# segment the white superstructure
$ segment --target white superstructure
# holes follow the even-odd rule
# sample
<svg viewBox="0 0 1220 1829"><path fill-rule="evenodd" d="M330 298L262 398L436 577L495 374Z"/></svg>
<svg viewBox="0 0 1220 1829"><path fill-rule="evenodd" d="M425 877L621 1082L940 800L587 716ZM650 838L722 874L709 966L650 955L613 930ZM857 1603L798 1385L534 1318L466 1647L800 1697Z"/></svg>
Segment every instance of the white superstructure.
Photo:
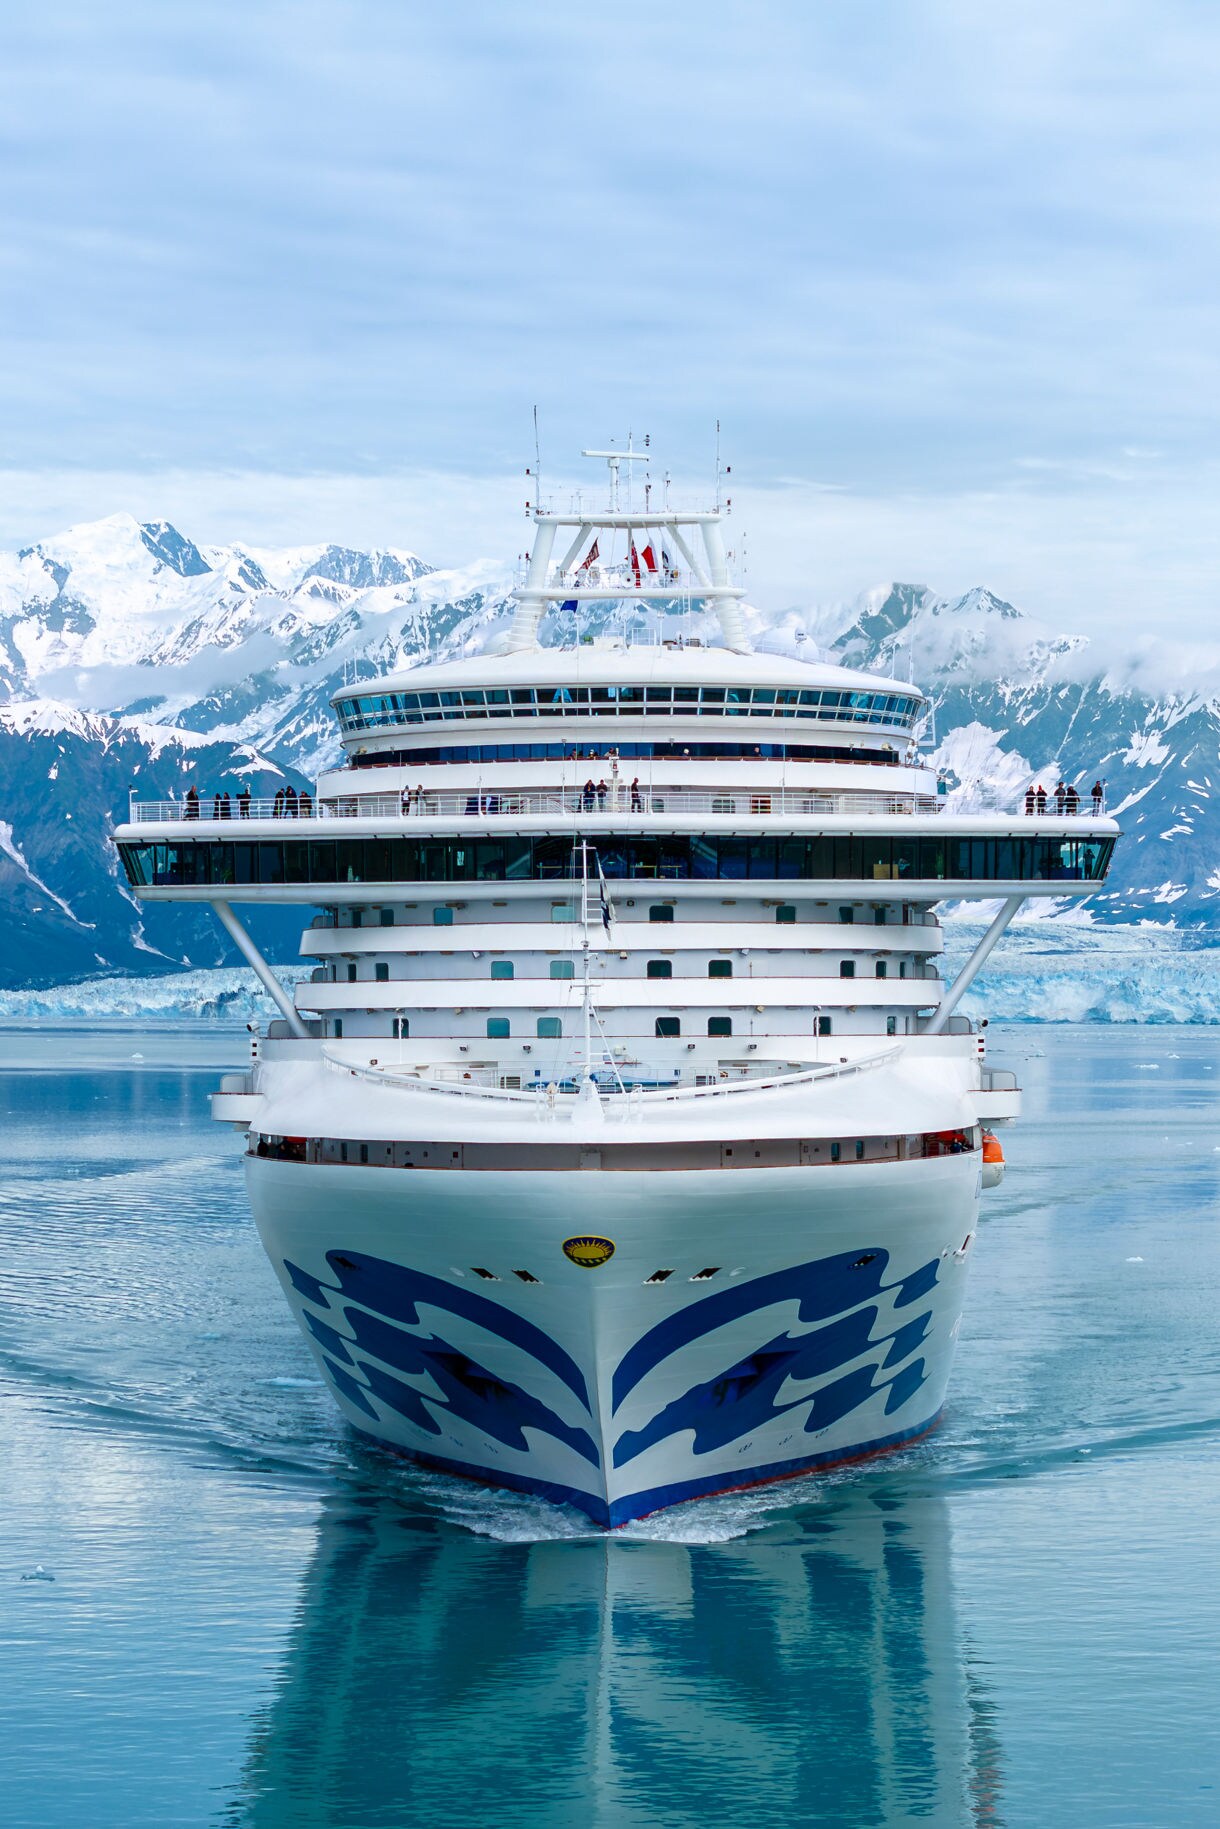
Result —
<svg viewBox="0 0 1220 1829"><path fill-rule="evenodd" d="M935 1421L943 1400L984 1173L982 1128L1016 1115L1015 1080L985 1065L981 1034L956 1011L960 996L1025 896L1079 897L1104 877L1117 828L1107 816L948 815L914 743L926 703L913 685L749 649L718 513L622 507L616 476L630 452L612 453L612 507L600 514L535 512L533 549L500 650L364 682L335 695L347 761L298 801L134 805L117 838L131 884L142 898L209 901L280 1007L250 1074L225 1082L215 1113L248 1129L250 1198L267 1251L343 1411L357 1428L432 1465L573 1503L610 1525L676 1500L799 1471L912 1439ZM319 907L301 947L313 968L288 999L232 908L271 900ZM721 642L586 637L583 605L594 601L715 611ZM941 982L935 905L946 898L999 902L989 933L951 987ZM548 609L571 634L557 645L538 645Z"/></svg>

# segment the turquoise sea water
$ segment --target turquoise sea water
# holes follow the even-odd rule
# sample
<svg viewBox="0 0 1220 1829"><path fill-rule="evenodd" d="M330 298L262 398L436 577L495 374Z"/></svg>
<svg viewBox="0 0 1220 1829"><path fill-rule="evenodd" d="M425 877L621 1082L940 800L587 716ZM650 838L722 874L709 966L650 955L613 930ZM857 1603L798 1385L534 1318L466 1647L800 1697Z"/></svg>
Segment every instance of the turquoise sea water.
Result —
<svg viewBox="0 0 1220 1829"><path fill-rule="evenodd" d="M572 1515L412 1471L347 1436L292 1324L245 1212L236 1135L209 1124L205 1095L221 1066L241 1065L245 1036L203 1027L170 1031L6 1030L0 1037L0 1395L0 1820L10 1829L137 1829L210 1824L232 1829L673 1825L1203 1825L1220 1821L1220 1333L1220 1034L1204 1029L991 1029L992 1059L1017 1065L1028 1093L1024 1123L1005 1133L1009 1178L987 1201L948 1414L939 1432L911 1451L838 1474L682 1508L605 1539Z"/></svg>

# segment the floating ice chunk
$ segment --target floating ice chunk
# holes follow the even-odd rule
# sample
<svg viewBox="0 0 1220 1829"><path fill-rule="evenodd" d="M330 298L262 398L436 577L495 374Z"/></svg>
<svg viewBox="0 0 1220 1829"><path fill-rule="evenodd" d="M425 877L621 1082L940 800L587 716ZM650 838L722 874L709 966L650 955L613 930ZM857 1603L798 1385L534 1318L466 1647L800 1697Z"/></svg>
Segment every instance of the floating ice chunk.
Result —
<svg viewBox="0 0 1220 1829"><path fill-rule="evenodd" d="M1142 1263L1145 1261L1142 1256L1131 1256L1124 1260L1128 1263Z"/></svg>
<svg viewBox="0 0 1220 1829"><path fill-rule="evenodd" d="M56 1578L45 1570L44 1566L39 1562L32 1573L25 1574L21 1578L22 1582L32 1581L53 1582Z"/></svg>
<svg viewBox="0 0 1220 1829"><path fill-rule="evenodd" d="M145 1058L144 1054L140 1052L133 1052L130 1057L132 1061L143 1061Z"/></svg>

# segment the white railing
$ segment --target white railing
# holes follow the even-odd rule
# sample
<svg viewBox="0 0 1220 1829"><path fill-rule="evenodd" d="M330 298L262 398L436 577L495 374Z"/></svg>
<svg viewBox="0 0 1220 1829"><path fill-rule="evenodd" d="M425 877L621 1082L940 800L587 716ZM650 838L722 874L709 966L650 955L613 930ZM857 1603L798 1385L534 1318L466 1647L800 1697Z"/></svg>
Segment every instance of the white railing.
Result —
<svg viewBox="0 0 1220 1829"><path fill-rule="evenodd" d="M878 792L836 793L805 790L634 790L621 783L603 790L559 789L524 792L499 790L463 792L413 791L409 793L330 797L316 801L310 796L263 798L204 797L199 800L131 801L130 824L191 822L237 824L253 820L399 820L465 818L502 820L531 816L613 816L617 824L687 814L705 817L789 818L804 815L865 814L877 816L939 813L945 802L937 796Z"/></svg>
<svg viewBox="0 0 1220 1829"><path fill-rule="evenodd" d="M634 1108L753 1092L796 1089L801 1086L875 1070L897 1059L902 1047L892 1046L870 1056L776 1074L765 1065L742 1069L734 1077L703 1085L683 1083L647 1088L635 1083L624 1092L605 1086L600 1088L601 1102L612 1112L624 1116L624 1105ZM445 1096L543 1108L573 1113L583 1098L580 1092L560 1092L555 1084L543 1083L519 1090L492 1086L475 1074L485 1075L488 1069L470 1069L471 1078L460 1082L424 1077L410 1070L348 1062L323 1049L323 1065L338 1074L403 1089ZM578 1079L582 1068L564 1068L565 1080ZM608 1075L611 1069L603 1066L598 1070ZM642 1078L633 1067L631 1078Z"/></svg>

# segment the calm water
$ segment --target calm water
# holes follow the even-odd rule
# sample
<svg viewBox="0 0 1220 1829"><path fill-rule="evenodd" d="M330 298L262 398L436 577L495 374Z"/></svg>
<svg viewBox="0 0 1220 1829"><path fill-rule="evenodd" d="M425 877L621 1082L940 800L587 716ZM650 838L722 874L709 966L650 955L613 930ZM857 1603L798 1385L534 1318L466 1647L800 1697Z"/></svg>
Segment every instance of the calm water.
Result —
<svg viewBox="0 0 1220 1829"><path fill-rule="evenodd" d="M0 1818L8 1828L381 1829L385 1826L652 1825L1211 1825L1220 1819L1220 1456L1220 1032L1113 1029L992 1031L992 1056L1021 1066L1027 1118L1005 1138L1011 1175L988 1203L947 1423L919 1449L843 1474L683 1508L606 1540L563 1513L409 1471L346 1437L292 1325L245 1213L236 1136L208 1123L205 1094L220 1066L241 1064L245 1038L211 1031L2 1033L0 1227L4 1271L0 1331Z"/></svg>

